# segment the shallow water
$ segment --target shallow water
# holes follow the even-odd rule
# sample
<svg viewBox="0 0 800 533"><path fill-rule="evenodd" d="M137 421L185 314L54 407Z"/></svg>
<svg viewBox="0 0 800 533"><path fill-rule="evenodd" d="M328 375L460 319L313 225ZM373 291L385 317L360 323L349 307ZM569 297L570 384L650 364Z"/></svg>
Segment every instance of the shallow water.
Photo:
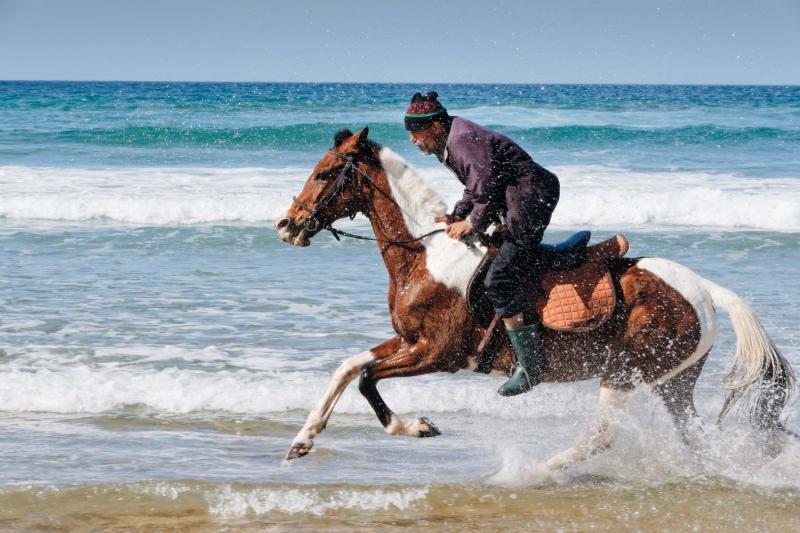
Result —
<svg viewBox="0 0 800 533"><path fill-rule="evenodd" d="M81 101L81 85L58 89L45 85L25 88L23 100L1 99L0 112L19 134L0 133L0 390L0 525L18 529L105 529L400 530L426 527L453 530L607 529L792 530L800 526L800 445L790 444L776 457L767 456L742 415L715 427L735 342L727 317L697 388L697 406L705 422L705 452L696 456L682 444L662 405L644 389L634 396L616 447L563 474L545 476L536 465L572 443L586 424L597 394L598 382L540 386L522 397L501 398L494 392L501 378L463 372L386 381L379 386L388 404L402 416L429 416L444 433L439 438L418 440L387 436L355 387L347 391L309 457L286 464L280 459L341 360L391 336L386 301L387 277L375 244L318 236L310 248L295 249L277 240L272 223L286 208L339 123L384 118L387 145L403 142L387 119L406 97L402 86L388 89L356 115L338 114L342 99L358 100L362 88L271 87L273 97L300 91L287 110L258 98L228 115L221 111L230 95L268 89L121 87L101 86L96 100ZM525 140L554 161L565 192L546 240L555 241L588 226L598 240L624 230L631 242L630 256L659 256L677 261L748 299L789 361L800 366L797 265L800 258L800 181L793 134L799 130L796 101L760 88L751 102L743 89L664 90L611 88L561 90L558 97L511 96L502 90L492 106L479 106L482 88L466 87L457 104L514 134L516 128L619 125L634 141L561 139L544 130ZM292 122L299 104L326 121L277 140L231 141L215 130ZM94 130L176 122L175 112L208 127L211 142L180 133L177 138L119 137ZM450 205L460 193L456 180L400 146ZM696 128L708 121L729 132L728 137L696 142L688 151L670 128ZM797 402L787 407L788 426L798 432ZM749 129L760 124L784 133L754 137ZM743 150L752 164L743 168L727 156ZM341 225L368 232L361 220ZM671 153L675 167L660 156Z"/></svg>
<svg viewBox="0 0 800 533"><path fill-rule="evenodd" d="M541 386L523 397L504 399L494 393L500 378L464 373L385 381L380 386L390 407L407 416L429 416L444 433L439 438L418 440L386 436L368 406L352 386L309 457L287 464L280 459L342 358L374 345L390 335L385 299L386 275L374 245L350 241L338 243L322 235L308 249L294 249L265 236L270 228L243 226L153 228L89 227L13 228L5 225L0 240L11 254L0 296L3 339L2 437L5 523L18 528L65 522L182 528L279 524L310 528L357 525L372 529L442 523L453 529L488 529L521 523L539 527L575 529L621 523L643 528L652 516L662 516L664 526L683 522L722 529L738 520L765 530L800 517L787 502L798 503L800 446L791 446L774 460L763 454L740 416L716 431L712 423L725 395L721 382L730 362L735 340L724 318L722 333L697 389L698 408L709 425L709 453L697 459L682 445L662 406L644 390L635 397L616 448L558 477L545 476L534 466L573 441L586 424L597 390L597 382ZM648 254L674 258L748 298L787 357L798 365L794 271L800 235L759 232L673 231L629 233L633 255ZM43 505L58 510L35 519L31 513ZM764 505L775 507L774 520L760 513ZM553 241L568 232L551 231ZM706 517L719 512L719 522Z"/></svg>

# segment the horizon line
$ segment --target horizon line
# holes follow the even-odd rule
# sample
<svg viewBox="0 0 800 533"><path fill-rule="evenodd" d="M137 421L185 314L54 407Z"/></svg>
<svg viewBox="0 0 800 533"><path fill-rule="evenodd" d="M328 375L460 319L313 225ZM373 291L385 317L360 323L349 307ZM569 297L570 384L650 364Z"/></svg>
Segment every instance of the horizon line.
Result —
<svg viewBox="0 0 800 533"><path fill-rule="evenodd" d="M436 85L490 85L559 86L650 86L654 87L663 86L705 86L728 87L800 87L800 83L701 83L697 82L687 83L674 82L664 83L618 82L611 83L607 82L467 82L449 82L439 81L433 82L407 81L275 81L211 80L146 80L124 79L24 79L0 78L0 83L6 82L43 83L118 83L205 84L217 83L222 84L295 84L366 85L421 85L425 86Z"/></svg>

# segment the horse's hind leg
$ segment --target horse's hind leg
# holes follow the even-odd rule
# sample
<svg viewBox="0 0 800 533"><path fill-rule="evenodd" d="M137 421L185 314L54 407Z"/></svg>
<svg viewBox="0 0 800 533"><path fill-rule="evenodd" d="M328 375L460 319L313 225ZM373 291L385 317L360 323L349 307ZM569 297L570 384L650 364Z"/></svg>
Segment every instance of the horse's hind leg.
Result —
<svg viewBox="0 0 800 533"><path fill-rule="evenodd" d="M437 436L441 434L434 424L426 418L407 420L400 417L387 406L377 389L377 382L382 379L393 377L405 377L424 374L436 371L437 358L427 351L423 342L419 342L414 345L404 346L395 353L364 368L359 381L359 389L370 404L387 433L391 435L401 435L415 437L428 437Z"/></svg>
<svg viewBox="0 0 800 533"><path fill-rule="evenodd" d="M343 362L333 374L329 387L314 409L309 414L305 424L294 439L284 459L294 459L306 455L313 446L313 440L326 426L335 406L349 383L358 376L362 368L380 358L395 352L400 343L399 338L393 338L372 349L350 357Z"/></svg>
<svg viewBox="0 0 800 533"><path fill-rule="evenodd" d="M693 400L694 388L705 363L707 354L694 364L666 382L656 385L653 389L662 399L676 426L685 444L692 446L692 436L691 429L698 426L700 422Z"/></svg>
<svg viewBox="0 0 800 533"><path fill-rule="evenodd" d="M614 389L606 386L601 386L599 400L589 426L580 437L576 445L554 456L545 462L545 467L551 470L563 470L587 459L596 454L609 448L615 442L617 424L622 415L631 391Z"/></svg>

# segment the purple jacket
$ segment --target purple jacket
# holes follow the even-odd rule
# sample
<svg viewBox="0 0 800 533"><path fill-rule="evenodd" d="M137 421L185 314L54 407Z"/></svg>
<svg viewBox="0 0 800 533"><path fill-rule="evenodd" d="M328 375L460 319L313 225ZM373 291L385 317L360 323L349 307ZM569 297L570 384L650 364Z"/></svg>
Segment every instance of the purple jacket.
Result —
<svg viewBox="0 0 800 533"><path fill-rule="evenodd" d="M443 161L466 187L462 199L456 203L452 215L465 219L468 214L474 228L482 232L493 222L499 221L499 216L503 215L513 237L518 239L536 234L541 238L541 234L548 223L559 198L560 186L557 176L533 161L529 154L507 137L459 117L454 117L446 143Z"/></svg>

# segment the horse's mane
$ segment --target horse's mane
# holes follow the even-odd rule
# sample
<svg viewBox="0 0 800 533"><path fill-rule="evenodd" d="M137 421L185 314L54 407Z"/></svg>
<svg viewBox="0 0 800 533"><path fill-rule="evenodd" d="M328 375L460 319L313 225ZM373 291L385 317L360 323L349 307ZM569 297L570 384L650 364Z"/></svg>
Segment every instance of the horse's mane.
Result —
<svg viewBox="0 0 800 533"><path fill-rule="evenodd" d="M402 157L386 147L379 150L379 159L387 175L393 197L401 210L405 224L411 235L416 238L436 229L443 229L446 224L434 222L434 218L446 214L446 206L443 200ZM426 268L435 280L459 291L462 295L466 296L468 284L472 275L486 252L483 246L468 247L465 243L449 238L441 232L424 240L426 251Z"/></svg>
<svg viewBox="0 0 800 533"><path fill-rule="evenodd" d="M414 237L418 237L434 229L443 225L435 223L433 219L446 213L446 206L440 195L430 187L416 171L400 156L389 148L384 147L379 149L379 160L390 179L389 180L394 198L403 212L403 217L408 230Z"/></svg>

